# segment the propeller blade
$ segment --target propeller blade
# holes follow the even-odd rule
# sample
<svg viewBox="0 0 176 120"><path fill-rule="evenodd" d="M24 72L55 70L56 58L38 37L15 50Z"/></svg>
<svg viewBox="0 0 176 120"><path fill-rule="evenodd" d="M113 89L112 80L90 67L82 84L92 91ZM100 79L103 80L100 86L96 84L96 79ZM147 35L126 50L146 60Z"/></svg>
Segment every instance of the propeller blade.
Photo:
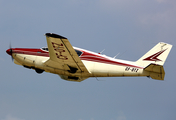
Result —
<svg viewBox="0 0 176 120"><path fill-rule="evenodd" d="M12 62L14 59L12 55L13 51L13 50L11 46L11 44L10 42L9 48L6 52L10 55L11 55Z"/></svg>

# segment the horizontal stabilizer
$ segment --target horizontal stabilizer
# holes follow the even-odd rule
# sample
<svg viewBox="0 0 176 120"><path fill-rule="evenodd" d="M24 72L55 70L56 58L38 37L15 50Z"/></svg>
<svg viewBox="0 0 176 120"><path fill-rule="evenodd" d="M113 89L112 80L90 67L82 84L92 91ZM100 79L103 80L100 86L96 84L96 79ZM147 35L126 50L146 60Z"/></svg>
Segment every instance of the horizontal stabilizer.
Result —
<svg viewBox="0 0 176 120"><path fill-rule="evenodd" d="M165 72L163 66L154 64L150 64L150 65L143 69L146 71L150 72L150 77L153 79L160 80L164 80Z"/></svg>

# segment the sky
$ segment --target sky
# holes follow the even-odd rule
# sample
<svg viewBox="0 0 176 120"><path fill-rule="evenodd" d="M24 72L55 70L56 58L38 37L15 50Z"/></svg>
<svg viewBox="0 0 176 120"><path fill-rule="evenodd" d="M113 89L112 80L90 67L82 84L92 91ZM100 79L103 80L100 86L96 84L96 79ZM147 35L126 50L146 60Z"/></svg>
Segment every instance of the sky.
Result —
<svg viewBox="0 0 176 120"><path fill-rule="evenodd" d="M176 60L176 33L176 0L85 0L25 0L0 0L0 89L0 120L89 120L176 120L176 78L175 80L176 66L175 62ZM145 77L122 77L100 78L89 78L79 83L62 80L58 75L49 73L38 74L33 70L27 69L13 63L10 57L5 51L11 46L21 48L39 48L47 46L46 39L44 34L49 32L58 34L68 38L70 42L73 46L93 51L98 53L105 49L103 54L112 57L120 53L116 58L121 59L135 61L137 60L159 42L164 42L174 45L164 65L164 68L166 73L164 81L155 80Z"/></svg>

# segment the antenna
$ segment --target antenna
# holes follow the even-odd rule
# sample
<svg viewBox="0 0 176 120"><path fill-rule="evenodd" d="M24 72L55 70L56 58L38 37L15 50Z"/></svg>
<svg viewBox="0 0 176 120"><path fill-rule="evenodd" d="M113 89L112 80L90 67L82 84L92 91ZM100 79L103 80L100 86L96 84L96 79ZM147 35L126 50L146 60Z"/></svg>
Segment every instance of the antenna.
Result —
<svg viewBox="0 0 176 120"><path fill-rule="evenodd" d="M95 77L97 81L106 81L104 80L100 80L96 77Z"/></svg>
<svg viewBox="0 0 176 120"><path fill-rule="evenodd" d="M127 52L125 51L119 56L121 56L125 53ZM117 55L116 54L116 56L117 56Z"/></svg>
<svg viewBox="0 0 176 120"><path fill-rule="evenodd" d="M115 59L120 53L117 54L117 55L113 57Z"/></svg>
<svg viewBox="0 0 176 120"><path fill-rule="evenodd" d="M105 50L104 48L102 51L97 54L99 54L103 53Z"/></svg>

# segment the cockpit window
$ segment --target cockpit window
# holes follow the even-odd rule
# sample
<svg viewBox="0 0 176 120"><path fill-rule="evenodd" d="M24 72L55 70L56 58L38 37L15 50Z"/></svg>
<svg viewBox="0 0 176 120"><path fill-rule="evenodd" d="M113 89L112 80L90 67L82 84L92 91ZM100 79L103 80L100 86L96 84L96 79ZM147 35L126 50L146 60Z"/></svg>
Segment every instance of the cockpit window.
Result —
<svg viewBox="0 0 176 120"><path fill-rule="evenodd" d="M78 50L75 49L76 52L78 56L81 56L82 54L82 52Z"/></svg>
<svg viewBox="0 0 176 120"><path fill-rule="evenodd" d="M46 47L44 47L40 49L47 51L48 51L48 48Z"/></svg>

